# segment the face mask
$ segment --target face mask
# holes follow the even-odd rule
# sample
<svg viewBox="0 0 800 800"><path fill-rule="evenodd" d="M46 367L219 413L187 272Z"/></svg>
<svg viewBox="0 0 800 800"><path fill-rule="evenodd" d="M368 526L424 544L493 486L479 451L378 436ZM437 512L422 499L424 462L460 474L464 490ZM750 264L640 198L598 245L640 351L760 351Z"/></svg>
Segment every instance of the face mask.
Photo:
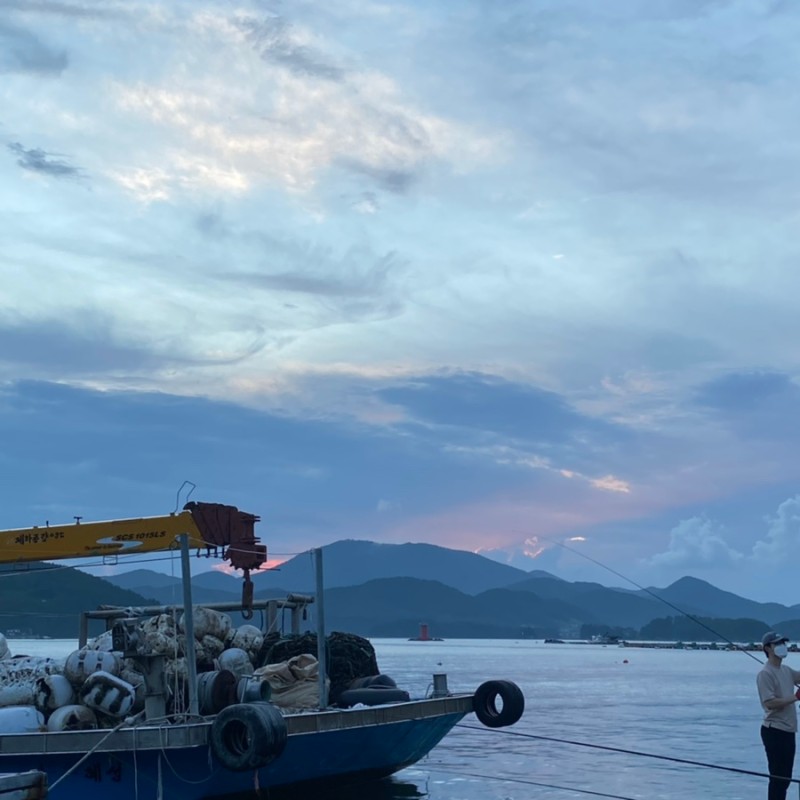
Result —
<svg viewBox="0 0 800 800"><path fill-rule="evenodd" d="M773 647L773 651L776 656L780 658L785 658L788 654L788 652L786 644L779 644Z"/></svg>

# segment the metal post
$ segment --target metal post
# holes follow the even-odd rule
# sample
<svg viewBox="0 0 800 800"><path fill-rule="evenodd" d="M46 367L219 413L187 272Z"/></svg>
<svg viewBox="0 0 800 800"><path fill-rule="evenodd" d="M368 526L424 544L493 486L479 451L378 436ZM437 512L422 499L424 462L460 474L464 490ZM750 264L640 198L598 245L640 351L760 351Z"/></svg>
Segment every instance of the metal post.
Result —
<svg viewBox="0 0 800 800"><path fill-rule="evenodd" d="M322 548L316 548L315 554L316 592L317 618L317 642L319 677L319 705L320 709L326 708L328 703L326 680L327 675L326 654L326 644L324 610L323 575Z"/></svg>
<svg viewBox="0 0 800 800"><path fill-rule="evenodd" d="M267 605L267 631L264 633L271 633L278 630L278 600L270 600Z"/></svg>
<svg viewBox="0 0 800 800"><path fill-rule="evenodd" d="M78 642L79 649L84 647L88 640L88 617L84 611L80 615L79 641Z"/></svg>
<svg viewBox="0 0 800 800"><path fill-rule="evenodd" d="M197 680L197 670L195 648L191 580L191 573L188 534L179 534L181 550L181 558L183 593L184 613L185 651L188 679L189 701L189 713L195 716L199 715L199 710Z"/></svg>

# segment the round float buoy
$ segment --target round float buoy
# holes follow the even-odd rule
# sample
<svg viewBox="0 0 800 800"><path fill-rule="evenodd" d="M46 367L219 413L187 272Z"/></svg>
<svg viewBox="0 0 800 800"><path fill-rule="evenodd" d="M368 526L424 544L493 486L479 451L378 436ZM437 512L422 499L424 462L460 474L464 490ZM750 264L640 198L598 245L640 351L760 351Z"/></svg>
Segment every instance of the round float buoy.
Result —
<svg viewBox="0 0 800 800"><path fill-rule="evenodd" d="M473 697L473 709L478 719L486 726L494 728L512 725L520 719L524 710L524 696L518 686L511 681L503 680L494 680L485 682L479 686ZM498 699L502 705L498 709Z"/></svg>
<svg viewBox="0 0 800 800"><path fill-rule="evenodd" d="M213 754L225 768L235 771L246 771L266 766L282 753L286 744L288 733L286 723L279 710L272 703L255 702L228 706L219 713L212 724L210 734L210 743Z"/></svg>

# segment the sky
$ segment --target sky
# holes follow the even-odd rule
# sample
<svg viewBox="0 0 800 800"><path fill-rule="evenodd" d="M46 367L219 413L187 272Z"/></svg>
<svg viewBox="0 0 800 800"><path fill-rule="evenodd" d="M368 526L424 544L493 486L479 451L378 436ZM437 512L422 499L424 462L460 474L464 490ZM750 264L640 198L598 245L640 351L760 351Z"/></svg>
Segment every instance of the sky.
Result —
<svg viewBox="0 0 800 800"><path fill-rule="evenodd" d="M184 480L197 485L191 499L230 503L263 517L257 530L275 560L344 538L429 543L478 552L525 569L545 569L565 579L627 585L595 561L645 586L664 586L687 574L753 599L798 604L796 571L800 553L800 322L797 311L800 276L799 4L786 0L589 0L252 2L5 0L0 7L0 493L3 527L165 514L185 500Z"/></svg>

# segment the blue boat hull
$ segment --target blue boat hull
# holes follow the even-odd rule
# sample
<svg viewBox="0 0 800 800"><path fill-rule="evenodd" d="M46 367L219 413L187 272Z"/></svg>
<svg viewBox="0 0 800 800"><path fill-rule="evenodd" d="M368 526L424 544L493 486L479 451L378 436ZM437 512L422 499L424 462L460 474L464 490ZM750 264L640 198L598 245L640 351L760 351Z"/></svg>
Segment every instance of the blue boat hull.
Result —
<svg viewBox="0 0 800 800"><path fill-rule="evenodd" d="M456 710L448 713L323 730L290 733L283 753L268 766L245 772L232 772L217 761L208 744L180 747L170 746L138 750L118 748L103 752L100 748L75 767L84 754L75 753L0 754L0 770L39 770L46 773L56 800L90 800L94 796L112 800L135 800L139 797L179 798L186 800L223 796L263 789L294 788L316 782L332 784L387 776L418 761L430 752L465 715L467 710Z"/></svg>

